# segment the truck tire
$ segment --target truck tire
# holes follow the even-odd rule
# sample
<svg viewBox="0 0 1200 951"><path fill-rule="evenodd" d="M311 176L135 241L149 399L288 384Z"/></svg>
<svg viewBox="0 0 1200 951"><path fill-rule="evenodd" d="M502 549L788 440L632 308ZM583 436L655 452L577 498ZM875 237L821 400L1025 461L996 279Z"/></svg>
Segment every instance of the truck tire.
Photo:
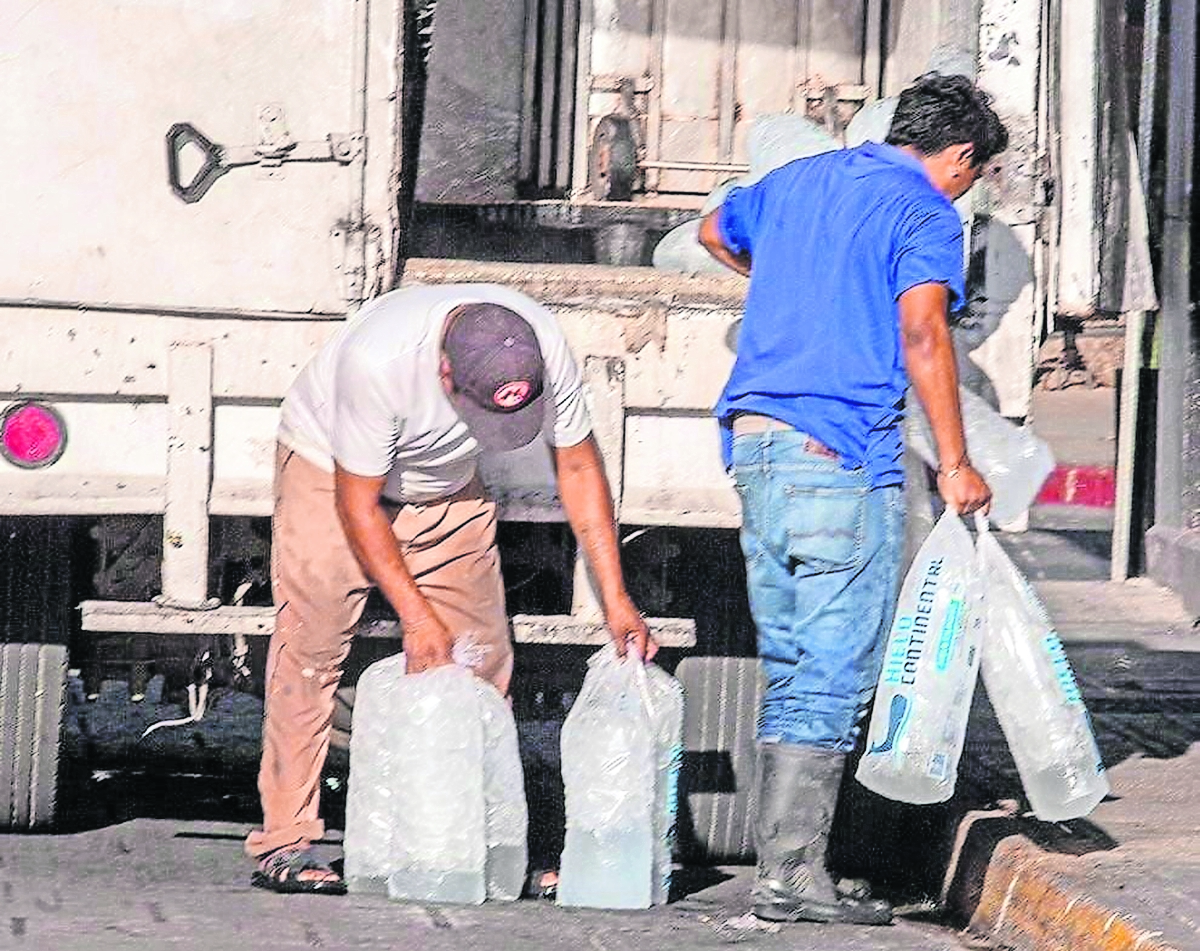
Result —
<svg viewBox="0 0 1200 951"><path fill-rule="evenodd" d="M50 826L55 818L61 721L65 697L67 650L63 644L0 644L0 830L17 831L37 830Z"/></svg>
<svg viewBox="0 0 1200 951"><path fill-rule="evenodd" d="M0 830L23 831L48 828L55 820L63 711L66 698L67 648L72 621L71 519L51 516L0 518Z"/></svg>
<svg viewBox="0 0 1200 951"><path fill-rule="evenodd" d="M701 864L740 864L754 860L753 827L756 723L762 694L761 668L757 658L723 657L688 657L679 662L675 673L685 690L684 754L678 814L678 849L681 860Z"/></svg>

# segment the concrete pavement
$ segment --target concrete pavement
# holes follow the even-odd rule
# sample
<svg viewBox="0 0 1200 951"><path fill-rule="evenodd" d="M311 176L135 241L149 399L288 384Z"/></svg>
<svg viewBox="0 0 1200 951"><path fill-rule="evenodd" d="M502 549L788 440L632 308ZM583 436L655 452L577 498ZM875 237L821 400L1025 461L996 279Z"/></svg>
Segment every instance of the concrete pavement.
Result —
<svg viewBox="0 0 1200 951"><path fill-rule="evenodd" d="M746 943L765 951L961 951L965 945L956 933L924 921L902 921L893 927L868 929L845 926L782 926L759 922L748 914L750 869L706 869L681 882L686 895L669 905L641 912L618 912L560 908L545 902L488 903L479 907L394 903L381 896L351 895L344 898L275 895L247 887L248 866L239 853L246 827L239 824L141 818L63 837L0 836L0 948L22 951L158 951L175 948L202 951L290 951L318 949L421 949L425 951L466 951L472 949L562 951L646 951L659 948L710 949Z"/></svg>
<svg viewBox="0 0 1200 951"><path fill-rule="evenodd" d="M1110 951L1200 950L1200 636L1176 596L1146 581L1125 582L1042 580L1034 582L1057 625L1083 691L1107 768L1112 792L1086 819L1050 824L1023 813L1019 777L981 690L973 713L960 778L960 796L991 808L969 810L961 819L943 896L950 919L998 945L1028 951L1095 948Z"/></svg>
<svg viewBox="0 0 1200 951"><path fill-rule="evenodd" d="M1022 812L1021 784L982 690L977 697L960 776L959 798L970 806L958 821L941 899L951 920L994 943L1024 951L1095 948L1110 951L1200 950L1200 631L1176 595L1143 579L1108 583L1112 468L1115 449L1114 390L1075 388L1034 393L1034 427L1051 445L1059 465L1030 515L1031 532L1004 537L1004 546L1041 595L1065 645L1093 721L1113 792L1086 819L1050 825Z"/></svg>

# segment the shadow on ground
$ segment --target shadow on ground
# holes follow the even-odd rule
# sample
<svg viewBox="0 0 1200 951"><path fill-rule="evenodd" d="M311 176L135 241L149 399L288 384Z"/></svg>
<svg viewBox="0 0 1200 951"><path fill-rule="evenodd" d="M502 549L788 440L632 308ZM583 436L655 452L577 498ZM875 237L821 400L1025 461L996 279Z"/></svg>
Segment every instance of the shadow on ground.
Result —
<svg viewBox="0 0 1200 951"><path fill-rule="evenodd" d="M1110 850L1121 844L1088 818L1056 823L1038 821L1030 811L1015 763L983 688L976 692L955 794L949 802L932 806L909 806L880 798L849 779L845 784L832 848L841 873L865 876L892 894L914 900L950 898L954 908L972 910L975 902L964 890L979 885L993 848L1005 837L1020 833L1047 851L1073 856ZM1169 759L1183 755L1200 737L1200 652L1150 650L1133 641L1067 645L1067 650L1085 699L1105 766L1110 769L1133 757ZM964 868L958 862L963 855L980 867Z"/></svg>

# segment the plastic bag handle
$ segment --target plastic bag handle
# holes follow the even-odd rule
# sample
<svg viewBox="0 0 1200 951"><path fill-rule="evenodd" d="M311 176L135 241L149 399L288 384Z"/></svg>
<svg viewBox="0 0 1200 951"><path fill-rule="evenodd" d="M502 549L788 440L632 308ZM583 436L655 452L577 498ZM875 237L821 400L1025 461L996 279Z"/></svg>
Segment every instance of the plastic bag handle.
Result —
<svg viewBox="0 0 1200 951"><path fill-rule="evenodd" d="M652 720L655 712L655 705L650 694L646 664L637 653L628 648L624 656L617 654L615 645L611 643L601 648L589 662L597 661L611 667L614 672L628 681L632 678L642 704ZM584 688L577 697L577 703L591 696L591 693L600 689L599 681L592 681L589 687L589 682L585 677ZM632 666L631 673L627 664Z"/></svg>
<svg viewBox="0 0 1200 951"><path fill-rule="evenodd" d="M645 662L635 653L628 648L624 659L626 663L633 663L637 666L634 675L643 704L647 711L652 722L655 715L655 707L649 691L648 676L645 669Z"/></svg>

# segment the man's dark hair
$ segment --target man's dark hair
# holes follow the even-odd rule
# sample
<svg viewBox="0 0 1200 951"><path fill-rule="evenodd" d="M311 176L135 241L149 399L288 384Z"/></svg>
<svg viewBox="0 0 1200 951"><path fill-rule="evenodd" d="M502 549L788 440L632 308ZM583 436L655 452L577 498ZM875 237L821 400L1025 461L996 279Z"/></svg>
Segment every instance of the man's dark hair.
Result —
<svg viewBox="0 0 1200 951"><path fill-rule="evenodd" d="M926 73L901 93L886 140L888 144L913 147L927 157L955 144L970 143L974 146L973 165L979 166L1008 147L1008 132L991 105L991 97L981 90L966 76Z"/></svg>

